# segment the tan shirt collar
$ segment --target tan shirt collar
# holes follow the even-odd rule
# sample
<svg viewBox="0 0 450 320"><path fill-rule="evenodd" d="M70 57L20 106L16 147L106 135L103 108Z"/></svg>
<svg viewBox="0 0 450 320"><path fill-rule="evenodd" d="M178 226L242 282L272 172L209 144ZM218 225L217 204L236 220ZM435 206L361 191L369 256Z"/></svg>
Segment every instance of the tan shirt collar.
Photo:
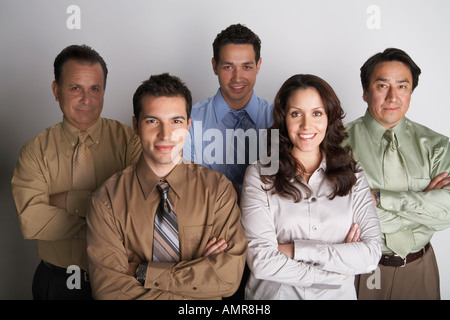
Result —
<svg viewBox="0 0 450 320"><path fill-rule="evenodd" d="M145 160L141 153L140 159L136 165L136 174L143 193L146 199L153 191L156 187L156 185L160 182L160 178L156 175L148 165ZM177 165L176 165L172 171L166 176L165 180L169 183L170 187L174 192L179 199L180 197L180 191L184 183L186 183L186 171L189 166L181 162Z"/></svg>
<svg viewBox="0 0 450 320"><path fill-rule="evenodd" d="M73 145L77 144L80 130L79 130L72 125L63 117L62 126L63 132L71 144ZM90 139L95 143L99 143L102 125L102 118L100 118L95 122L96 123L86 130L89 135Z"/></svg>

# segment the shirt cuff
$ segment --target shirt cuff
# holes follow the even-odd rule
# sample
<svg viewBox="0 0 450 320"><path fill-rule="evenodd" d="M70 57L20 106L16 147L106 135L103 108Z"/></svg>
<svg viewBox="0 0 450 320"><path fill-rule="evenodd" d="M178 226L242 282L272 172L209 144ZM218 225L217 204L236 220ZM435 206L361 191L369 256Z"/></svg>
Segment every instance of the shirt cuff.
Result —
<svg viewBox="0 0 450 320"><path fill-rule="evenodd" d="M326 263L325 259L327 247L323 242L308 240L294 240L294 259L312 267L314 274L314 281L311 287L321 289L336 289L342 286L344 280L342 274L323 270L323 268Z"/></svg>
<svg viewBox="0 0 450 320"><path fill-rule="evenodd" d="M155 289L159 290L170 291L170 287L169 289L171 271L175 263L165 262L154 262L150 261L147 266L146 279L144 285L145 288L150 289Z"/></svg>
<svg viewBox="0 0 450 320"><path fill-rule="evenodd" d="M86 213L87 201L91 194L91 192L87 191L69 191L67 195L66 211L70 214L73 215L82 217L86 217Z"/></svg>
<svg viewBox="0 0 450 320"><path fill-rule="evenodd" d="M391 211L397 212L400 211L401 207L401 201L399 198L399 192L384 190L380 190L380 207L386 210Z"/></svg>
<svg viewBox="0 0 450 320"><path fill-rule="evenodd" d="M316 267L320 265L323 266L326 261L321 261L321 258L326 249L326 247L323 243L319 241L305 240L294 240L294 260L305 263L312 266Z"/></svg>

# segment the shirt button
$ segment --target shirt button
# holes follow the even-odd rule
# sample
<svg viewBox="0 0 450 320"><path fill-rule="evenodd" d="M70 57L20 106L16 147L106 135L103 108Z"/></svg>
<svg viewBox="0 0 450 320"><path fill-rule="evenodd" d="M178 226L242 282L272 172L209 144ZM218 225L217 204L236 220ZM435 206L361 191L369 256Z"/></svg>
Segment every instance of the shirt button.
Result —
<svg viewBox="0 0 450 320"><path fill-rule="evenodd" d="M158 284L160 283L156 282L153 284L157 287L160 285Z"/></svg>
<svg viewBox="0 0 450 320"><path fill-rule="evenodd" d="M193 287L194 292L196 289L197 291L197 287Z"/></svg>
<svg viewBox="0 0 450 320"><path fill-rule="evenodd" d="M77 213L80 211L77 209L75 209L74 212Z"/></svg>
<svg viewBox="0 0 450 320"><path fill-rule="evenodd" d="M313 226L312 228L315 232L316 230L317 232L318 228L317 226Z"/></svg>
<svg viewBox="0 0 450 320"><path fill-rule="evenodd" d="M187 300L187 297L185 296L182 297L183 300Z"/></svg>
<svg viewBox="0 0 450 320"><path fill-rule="evenodd" d="M317 199L314 197L312 199L311 197L311 202L316 202Z"/></svg>

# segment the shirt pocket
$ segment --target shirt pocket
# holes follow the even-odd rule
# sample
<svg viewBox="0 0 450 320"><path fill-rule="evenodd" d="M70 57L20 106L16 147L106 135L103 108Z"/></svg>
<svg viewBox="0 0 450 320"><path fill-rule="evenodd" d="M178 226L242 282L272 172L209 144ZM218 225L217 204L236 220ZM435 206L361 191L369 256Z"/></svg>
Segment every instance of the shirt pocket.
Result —
<svg viewBox="0 0 450 320"><path fill-rule="evenodd" d="M205 248L207 243L210 239L213 225L197 225L195 226L183 226L183 237L180 242L181 242L181 253L184 259L192 259L197 258L201 256Z"/></svg>
<svg viewBox="0 0 450 320"><path fill-rule="evenodd" d="M431 181L429 178L412 178L411 180L410 191L420 192L425 190Z"/></svg>

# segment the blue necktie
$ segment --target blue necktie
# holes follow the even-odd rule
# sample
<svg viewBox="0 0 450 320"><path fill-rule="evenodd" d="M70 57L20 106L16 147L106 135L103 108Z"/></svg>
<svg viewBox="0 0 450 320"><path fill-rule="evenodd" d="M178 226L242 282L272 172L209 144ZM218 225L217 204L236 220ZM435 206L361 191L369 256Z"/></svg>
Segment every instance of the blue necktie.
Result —
<svg viewBox="0 0 450 320"><path fill-rule="evenodd" d="M246 168L249 163L249 141L244 136L245 141L240 140L239 135L236 135L236 139L233 139L234 155L234 160L233 164L228 164L226 174L227 178L234 184L242 185L242 184ZM233 110L228 112L222 120L227 128L236 130L241 128L244 132L250 129L255 129L255 125L245 110ZM239 148L239 146L244 146L246 151L242 155L242 149ZM244 161L242 161L242 157L244 157Z"/></svg>

